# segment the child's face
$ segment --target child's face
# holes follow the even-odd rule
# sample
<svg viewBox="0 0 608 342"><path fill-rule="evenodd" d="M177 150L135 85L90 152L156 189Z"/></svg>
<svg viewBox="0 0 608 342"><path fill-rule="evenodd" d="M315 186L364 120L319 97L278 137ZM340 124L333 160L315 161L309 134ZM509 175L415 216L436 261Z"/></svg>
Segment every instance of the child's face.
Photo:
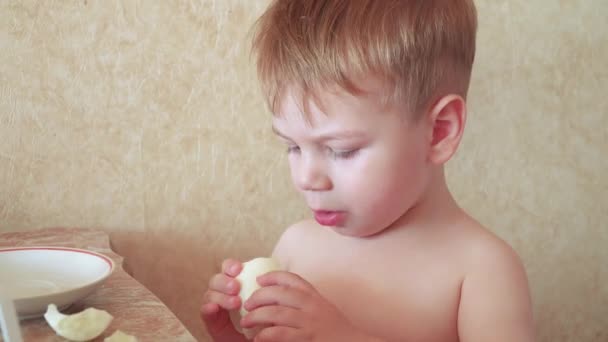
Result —
<svg viewBox="0 0 608 342"><path fill-rule="evenodd" d="M385 229L415 205L424 192L429 179L431 166L427 157L430 140L424 120L415 121L406 119L408 113L404 113L402 108L395 106L381 107L376 99L369 97L356 97L344 92L336 93L324 92L322 99L322 109L313 102L309 102L309 121L306 120L292 94L288 93L279 109L280 113L273 118L273 128L288 147L288 157L293 183L302 194L318 222L323 225L332 227L340 234L360 237L373 235Z"/></svg>

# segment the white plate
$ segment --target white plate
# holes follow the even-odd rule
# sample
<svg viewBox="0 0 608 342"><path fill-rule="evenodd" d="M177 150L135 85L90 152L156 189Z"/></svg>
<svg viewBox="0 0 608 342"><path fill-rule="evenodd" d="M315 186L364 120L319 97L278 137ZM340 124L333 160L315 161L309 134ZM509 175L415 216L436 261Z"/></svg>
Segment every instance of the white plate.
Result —
<svg viewBox="0 0 608 342"><path fill-rule="evenodd" d="M16 310L21 319L37 317L42 316L50 303L56 304L58 308L63 309L90 294L104 282L114 270L114 264L111 259L101 254L86 250L60 247L43 247L30 247L0 248L0 290L4 296L14 299Z"/></svg>

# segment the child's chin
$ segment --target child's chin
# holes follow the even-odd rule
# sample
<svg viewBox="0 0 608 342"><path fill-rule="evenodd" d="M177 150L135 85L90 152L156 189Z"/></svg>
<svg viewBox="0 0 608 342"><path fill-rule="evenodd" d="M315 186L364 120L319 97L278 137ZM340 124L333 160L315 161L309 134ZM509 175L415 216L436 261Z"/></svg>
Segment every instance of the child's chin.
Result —
<svg viewBox="0 0 608 342"><path fill-rule="evenodd" d="M341 225L343 226L334 226L330 227L332 230L339 234L344 236L355 237L366 237L374 234L371 234L351 226L345 225Z"/></svg>

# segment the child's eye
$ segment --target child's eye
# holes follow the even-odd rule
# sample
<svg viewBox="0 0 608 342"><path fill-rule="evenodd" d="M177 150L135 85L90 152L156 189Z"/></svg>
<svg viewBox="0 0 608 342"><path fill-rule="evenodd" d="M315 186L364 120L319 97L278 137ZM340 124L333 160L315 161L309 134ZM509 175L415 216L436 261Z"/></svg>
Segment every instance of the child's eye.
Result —
<svg viewBox="0 0 608 342"><path fill-rule="evenodd" d="M352 149L354 150L340 151L336 151L332 150L331 153L334 159L349 159L355 156L359 151L359 149Z"/></svg>
<svg viewBox="0 0 608 342"><path fill-rule="evenodd" d="M301 152L300 151L300 147L296 145L292 145L294 146L288 146L287 151L288 154L297 153Z"/></svg>

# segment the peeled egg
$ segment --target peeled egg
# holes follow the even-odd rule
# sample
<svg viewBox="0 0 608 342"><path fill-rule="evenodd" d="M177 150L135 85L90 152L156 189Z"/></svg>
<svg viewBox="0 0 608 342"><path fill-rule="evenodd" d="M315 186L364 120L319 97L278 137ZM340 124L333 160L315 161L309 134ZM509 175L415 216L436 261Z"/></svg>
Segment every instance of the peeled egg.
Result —
<svg viewBox="0 0 608 342"><path fill-rule="evenodd" d="M279 262L273 258L256 258L244 263L243 264L243 269L236 279L241 284L239 295L242 304L261 286L257 282L257 277L266 273L279 270L281 269ZM230 316L232 323L237 331L241 333L248 339L252 339L257 333L259 329L248 329L240 327L240 320L249 312L241 305L241 309L230 311Z"/></svg>
<svg viewBox="0 0 608 342"><path fill-rule="evenodd" d="M99 336L105 331L113 319L113 316L106 311L93 308L88 308L81 312L70 315L66 315L59 312L55 304L49 304L44 317L47 322L56 333L58 335L72 341L89 341Z"/></svg>

